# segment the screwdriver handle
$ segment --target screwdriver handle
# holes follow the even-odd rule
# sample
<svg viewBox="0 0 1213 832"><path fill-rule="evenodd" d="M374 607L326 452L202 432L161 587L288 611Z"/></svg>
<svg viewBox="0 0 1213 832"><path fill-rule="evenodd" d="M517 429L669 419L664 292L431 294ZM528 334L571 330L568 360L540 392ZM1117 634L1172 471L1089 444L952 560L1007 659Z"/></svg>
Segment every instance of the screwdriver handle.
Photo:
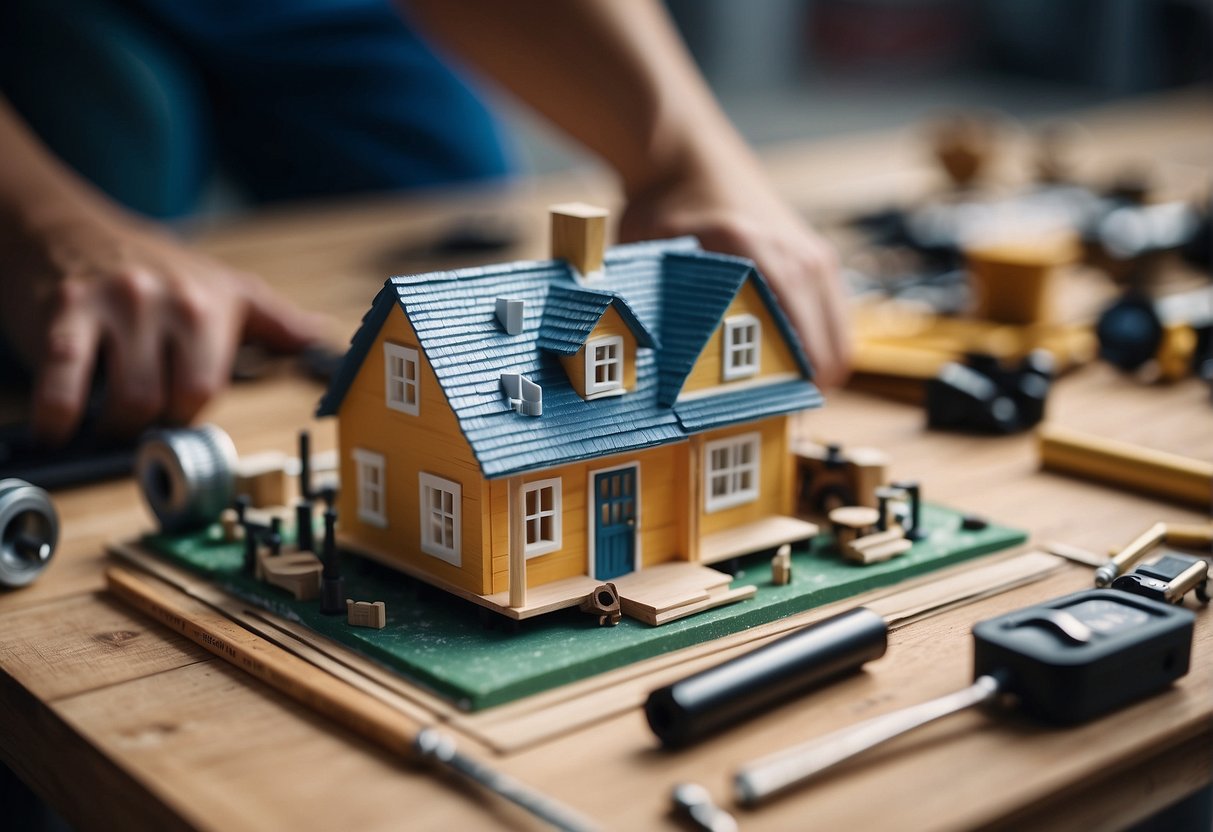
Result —
<svg viewBox="0 0 1213 832"><path fill-rule="evenodd" d="M742 766L734 776L735 797L740 804L752 805L776 795L884 742L944 717L985 702L997 695L1003 685L994 675L983 675L967 688L923 703L880 716L762 758Z"/></svg>

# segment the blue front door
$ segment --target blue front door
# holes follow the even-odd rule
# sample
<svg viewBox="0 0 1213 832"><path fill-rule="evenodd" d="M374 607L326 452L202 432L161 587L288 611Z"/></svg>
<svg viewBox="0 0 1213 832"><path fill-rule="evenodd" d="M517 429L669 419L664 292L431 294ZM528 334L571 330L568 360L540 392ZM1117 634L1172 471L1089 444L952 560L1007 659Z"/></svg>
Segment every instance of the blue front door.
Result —
<svg viewBox="0 0 1213 832"><path fill-rule="evenodd" d="M600 473L594 475L595 537L595 579L606 581L635 570L635 539L637 508L636 481L636 468L628 468Z"/></svg>

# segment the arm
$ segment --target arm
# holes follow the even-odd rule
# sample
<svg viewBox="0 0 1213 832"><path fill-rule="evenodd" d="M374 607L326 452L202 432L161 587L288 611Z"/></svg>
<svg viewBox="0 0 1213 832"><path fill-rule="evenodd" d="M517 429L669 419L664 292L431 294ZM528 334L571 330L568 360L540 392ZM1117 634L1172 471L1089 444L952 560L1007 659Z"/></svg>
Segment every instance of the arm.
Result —
<svg viewBox="0 0 1213 832"><path fill-rule="evenodd" d="M227 382L234 351L243 335L279 348L294 348L316 339L318 323L276 297L260 282L186 249L159 229L125 212L55 159L0 96L0 316L2 332L35 376L31 423L40 436L54 442L66 440L79 425L99 351L104 347L107 383L103 428L119 434L131 434L155 419L186 422Z"/></svg>
<svg viewBox="0 0 1213 832"><path fill-rule="evenodd" d="M773 285L814 359L820 380L827 385L841 382L849 356L844 300L832 251L774 192L754 156L720 110L662 9L653 0L463 0L400 0L410 13L441 42L518 96L609 163L620 175L628 202L619 230L624 240L694 233L707 248L752 257Z"/></svg>

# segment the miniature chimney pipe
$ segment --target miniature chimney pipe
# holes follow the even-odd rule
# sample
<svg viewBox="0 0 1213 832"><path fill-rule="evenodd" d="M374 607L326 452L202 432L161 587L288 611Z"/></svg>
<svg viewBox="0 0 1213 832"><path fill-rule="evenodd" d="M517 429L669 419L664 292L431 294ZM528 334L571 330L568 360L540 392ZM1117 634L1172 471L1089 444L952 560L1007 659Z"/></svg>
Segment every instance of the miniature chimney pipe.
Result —
<svg viewBox="0 0 1213 832"><path fill-rule="evenodd" d="M578 273L583 281L591 281L600 276L602 272L605 248L607 209L582 203L567 203L551 206L551 254L553 258L566 260Z"/></svg>

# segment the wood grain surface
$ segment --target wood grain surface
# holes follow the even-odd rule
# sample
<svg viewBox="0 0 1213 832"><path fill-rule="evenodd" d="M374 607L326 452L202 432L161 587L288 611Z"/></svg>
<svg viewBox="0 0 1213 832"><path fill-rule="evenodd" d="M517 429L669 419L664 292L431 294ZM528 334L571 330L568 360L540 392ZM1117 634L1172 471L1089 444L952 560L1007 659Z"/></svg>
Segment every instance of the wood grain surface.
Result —
<svg viewBox="0 0 1213 832"><path fill-rule="evenodd" d="M497 798L399 766L386 755L204 652L174 632L102 595L105 541L130 538L151 524L132 482L122 481L55 493L64 532L54 564L28 589L0 594L0 758L80 828L260 830L534 828L534 822ZM1047 730L1013 714L965 713L902 739L811 787L738 817L744 829L952 829L973 827L1117 829L1209 783L1213 775L1213 625L1200 613L1191 673L1172 689L1105 719L1070 730ZM1071 564L1033 583L895 629L887 656L858 674L682 753L661 752L636 708L502 754L448 724L467 746L515 776L617 829L679 828L668 812L669 791L678 781L699 781L730 808L727 785L736 764L844 725L956 689L969 681L972 622L1091 584L1091 569ZM386 276L459 264L426 254L425 242L461 218L506 218L519 229L519 244L506 258L544 255L548 203L573 200L619 202L611 182L579 174L503 193L455 192L285 209L194 232L203 249L268 279L307 306L332 313L334 341L345 342ZM1155 521L1196 522L1206 514L1039 470L1032 437L980 438L926 431L920 409L844 390L796 426L800 436L883 448L890 454L892 477L922 480L926 498L1029 529L1035 541L1058 540L1098 552L1123 545ZM767 160L778 186L809 215L824 220L920 195L939 185L918 135L910 130L773 150ZM1199 382L1145 388L1098 364L1060 381L1048 405L1057 424L1200 459L1213 460L1213 407ZM1127 163L1149 160L1161 185L1182 193L1209 192L1213 109L1206 93L1121 105L1082 117L1093 140L1081 174L1105 179ZM295 429L311 425L317 450L333 448L333 426L309 421L321 389L282 360L260 381L231 389L202 415L230 430L240 451L292 450ZM1026 165L1025 143L1019 140L998 164L1010 180Z"/></svg>

